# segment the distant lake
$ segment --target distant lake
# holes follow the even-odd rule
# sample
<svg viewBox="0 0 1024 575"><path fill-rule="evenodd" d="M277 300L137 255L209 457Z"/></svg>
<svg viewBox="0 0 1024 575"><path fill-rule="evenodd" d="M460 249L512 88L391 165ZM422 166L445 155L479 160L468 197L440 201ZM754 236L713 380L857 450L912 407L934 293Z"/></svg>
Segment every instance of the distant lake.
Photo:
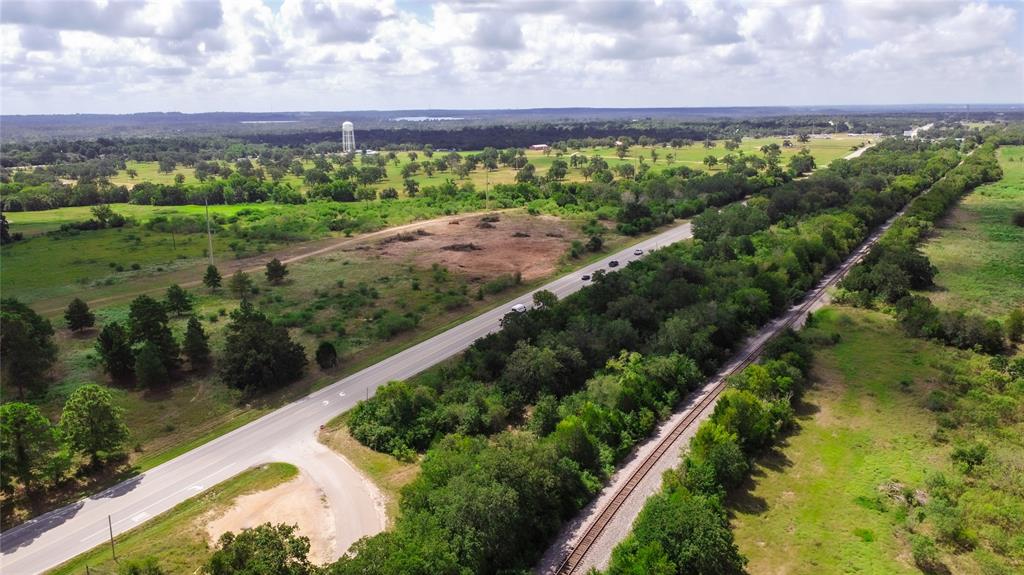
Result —
<svg viewBox="0 0 1024 575"><path fill-rule="evenodd" d="M421 116L405 116L401 117L393 118L393 121L409 121L413 122L434 121L445 121L462 120L465 118L459 117L443 117Z"/></svg>
<svg viewBox="0 0 1024 575"><path fill-rule="evenodd" d="M294 123L299 121L297 120L251 120L249 121L240 121L240 123L245 124L266 124L289 123Z"/></svg>

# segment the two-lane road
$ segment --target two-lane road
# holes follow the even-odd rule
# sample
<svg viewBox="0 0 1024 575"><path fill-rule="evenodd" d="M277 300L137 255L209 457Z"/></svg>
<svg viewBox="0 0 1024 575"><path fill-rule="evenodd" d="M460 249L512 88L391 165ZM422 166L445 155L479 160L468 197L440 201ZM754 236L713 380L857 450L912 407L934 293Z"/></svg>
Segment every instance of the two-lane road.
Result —
<svg viewBox="0 0 1024 575"><path fill-rule="evenodd" d="M501 319L515 303L531 306L533 291L493 309L290 404L134 478L74 504L46 514L0 534L0 567L5 575L40 573L100 544L108 537L108 515L115 535L128 530L249 467L271 461L288 461L302 467L311 440L320 426L371 394L384 383L408 378L468 348L475 340L499 329ZM337 524L337 546L342 551L360 537L384 529L379 503L365 488L362 492L344 493L344 509L334 509ZM562 298L586 286L582 276L607 267L607 263L614 258L623 266L638 258L633 250L649 251L691 237L690 224L684 223L540 287Z"/></svg>

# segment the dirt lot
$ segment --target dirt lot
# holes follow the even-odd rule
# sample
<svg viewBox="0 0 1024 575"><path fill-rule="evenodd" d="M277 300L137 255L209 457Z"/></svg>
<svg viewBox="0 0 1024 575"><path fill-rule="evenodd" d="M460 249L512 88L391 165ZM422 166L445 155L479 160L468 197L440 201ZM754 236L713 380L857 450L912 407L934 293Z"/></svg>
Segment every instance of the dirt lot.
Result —
<svg viewBox="0 0 1024 575"><path fill-rule="evenodd" d="M298 533L310 539L310 559L315 563L324 563L336 558L335 522L323 492L307 474L301 472L298 477L269 490L249 494L238 498L230 509L215 518L206 518L205 528L212 548L220 536L227 531L237 532L268 522L273 524L282 523L298 525Z"/></svg>
<svg viewBox="0 0 1024 575"><path fill-rule="evenodd" d="M521 273L524 282L551 274L556 270L559 259L565 255L573 239L580 239L579 233L568 223L553 217L503 213L489 216L475 216L428 223L393 234L369 244L346 248L346 251L372 251L386 258L426 267L436 263L454 272L469 274L473 278L488 279L504 274Z"/></svg>

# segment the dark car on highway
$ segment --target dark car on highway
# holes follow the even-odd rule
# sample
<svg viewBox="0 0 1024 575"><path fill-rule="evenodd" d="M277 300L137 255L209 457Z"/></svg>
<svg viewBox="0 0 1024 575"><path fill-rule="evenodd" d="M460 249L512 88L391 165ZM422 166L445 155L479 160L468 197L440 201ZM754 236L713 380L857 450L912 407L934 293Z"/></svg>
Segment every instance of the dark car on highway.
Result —
<svg viewBox="0 0 1024 575"><path fill-rule="evenodd" d="M608 265L613 268L618 266L619 264L620 263L616 260L611 260Z"/></svg>

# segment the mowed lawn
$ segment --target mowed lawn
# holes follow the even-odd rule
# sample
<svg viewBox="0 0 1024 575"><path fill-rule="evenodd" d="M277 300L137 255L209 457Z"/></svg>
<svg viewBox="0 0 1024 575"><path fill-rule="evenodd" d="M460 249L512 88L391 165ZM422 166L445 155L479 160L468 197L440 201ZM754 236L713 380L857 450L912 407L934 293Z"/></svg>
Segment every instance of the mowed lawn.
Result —
<svg viewBox="0 0 1024 575"><path fill-rule="evenodd" d="M1008 146L999 148L999 158L1004 174L1002 180L978 188L964 199L952 213L937 226L937 235L922 247L939 272L935 278L940 290L927 293L939 307L977 311L997 317L1003 317L1015 306L1024 305L1024 227L1014 225L1012 218L1014 213L1024 212L1024 146Z"/></svg>
<svg viewBox="0 0 1024 575"><path fill-rule="evenodd" d="M211 488L207 492L187 500L144 524L114 538L119 561L114 560L107 542L51 570L50 574L82 574L89 568L92 573L109 574L117 573L120 566L131 560L137 561L149 557L155 558L166 573L196 573L214 551L205 533L205 521L216 513L228 509L236 498L249 493L267 490L294 478L299 470L290 464L272 463L248 470Z"/></svg>
<svg viewBox="0 0 1024 575"><path fill-rule="evenodd" d="M949 469L949 445L935 445L930 437L936 427L934 414L924 408L924 398L940 374L934 360L951 353L949 349L903 336L890 318L880 313L846 308L828 308L819 314L819 331L842 334L840 342L832 347L817 347L813 375L814 385L798 408L799 428L775 453L758 461L748 491L734 497L729 506L733 515L732 524L740 550L749 560L750 574L818 574L848 573L881 574L920 573L910 558L909 543L897 528L902 522L895 507L884 507L886 486L898 484L921 486L928 474Z"/></svg>

